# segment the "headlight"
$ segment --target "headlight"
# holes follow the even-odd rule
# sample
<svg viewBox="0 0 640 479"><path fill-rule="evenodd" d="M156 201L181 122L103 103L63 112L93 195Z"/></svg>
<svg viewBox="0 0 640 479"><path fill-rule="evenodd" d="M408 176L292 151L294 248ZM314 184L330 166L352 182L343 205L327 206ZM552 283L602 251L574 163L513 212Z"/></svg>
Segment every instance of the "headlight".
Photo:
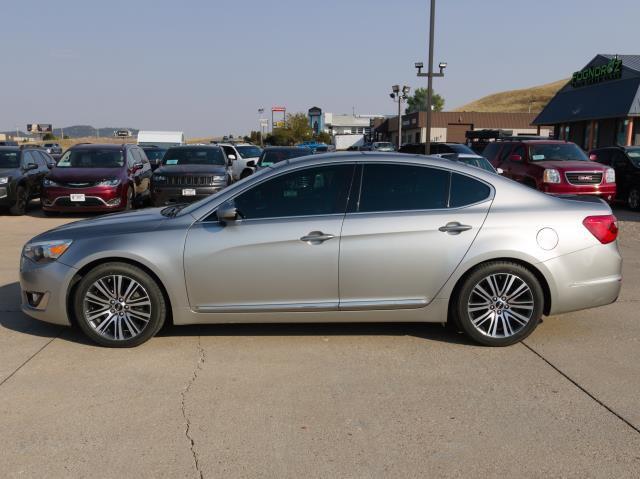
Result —
<svg viewBox="0 0 640 479"><path fill-rule="evenodd" d="M559 172L555 169L545 169L544 171L543 178L543 182L548 183L560 183L561 181Z"/></svg>
<svg viewBox="0 0 640 479"><path fill-rule="evenodd" d="M224 176L214 176L213 179L214 182L221 182L225 181L226 177Z"/></svg>
<svg viewBox="0 0 640 479"><path fill-rule="evenodd" d="M52 187L59 186L57 183L47 178L46 177L43 181L43 186L48 187Z"/></svg>
<svg viewBox="0 0 640 479"><path fill-rule="evenodd" d="M55 261L68 249L72 242L72 240L57 240L53 241L48 241L29 243L26 244L23 249L23 256L37 263L43 263Z"/></svg>
<svg viewBox="0 0 640 479"><path fill-rule="evenodd" d="M614 183L616 182L615 171L614 169L609 168L606 170L605 177L605 182L608 183Z"/></svg>
<svg viewBox="0 0 640 479"><path fill-rule="evenodd" d="M154 175L153 177L153 181L162 182L166 181L166 176L160 175Z"/></svg>
<svg viewBox="0 0 640 479"><path fill-rule="evenodd" d="M97 183L96 185L99 186L118 186L120 183L120 179L106 179L108 180L103 180Z"/></svg>
<svg viewBox="0 0 640 479"><path fill-rule="evenodd" d="M5 184L9 183L10 179L10 177L0 177L0 184Z"/></svg>

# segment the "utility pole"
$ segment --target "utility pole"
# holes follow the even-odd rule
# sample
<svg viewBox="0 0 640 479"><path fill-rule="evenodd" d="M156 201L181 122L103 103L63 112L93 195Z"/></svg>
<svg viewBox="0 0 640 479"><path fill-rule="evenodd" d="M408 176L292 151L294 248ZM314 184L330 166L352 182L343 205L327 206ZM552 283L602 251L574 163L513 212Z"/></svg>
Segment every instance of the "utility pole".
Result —
<svg viewBox="0 0 640 479"><path fill-rule="evenodd" d="M263 119L264 107L263 109L262 107L258 109L259 118L260 146L262 147L264 146L263 135L264 137L263 130L264 130L263 125Z"/></svg>
<svg viewBox="0 0 640 479"><path fill-rule="evenodd" d="M430 19L429 42L428 67L428 73L422 73L423 63L421 62L415 63L415 66L418 70L417 77L428 77L426 115L426 131L425 154L430 155L431 139L431 127L433 84L433 77L444 77L444 70L448 64L442 61L439 65L440 73L433 73L434 36L435 28L435 0L431 0L430 5Z"/></svg>
<svg viewBox="0 0 640 479"><path fill-rule="evenodd" d="M407 100L410 89L411 88L407 86L403 86L401 90L399 85L392 85L392 93L389 94L391 98L398 103L398 132L397 147L399 152L402 145L402 118L401 110L402 102Z"/></svg>

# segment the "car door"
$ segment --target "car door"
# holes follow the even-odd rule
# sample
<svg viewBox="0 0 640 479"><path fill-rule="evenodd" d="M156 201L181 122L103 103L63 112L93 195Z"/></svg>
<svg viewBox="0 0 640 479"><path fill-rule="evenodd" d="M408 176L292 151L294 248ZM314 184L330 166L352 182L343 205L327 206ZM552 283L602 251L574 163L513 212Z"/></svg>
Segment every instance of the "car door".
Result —
<svg viewBox="0 0 640 479"><path fill-rule="evenodd" d="M28 187L30 197L33 197L37 195L39 191L39 186L38 161L35 155L36 152L32 151L23 151L21 164L24 176L26 177L26 183ZM32 168L31 164L36 166L36 168Z"/></svg>
<svg viewBox="0 0 640 479"><path fill-rule="evenodd" d="M494 166L502 168L504 173L503 174L505 177L512 178L512 163L508 159L513 148L513 143L503 143L501 148L497 156L496 164Z"/></svg>
<svg viewBox="0 0 640 479"><path fill-rule="evenodd" d="M341 163L323 166L305 167L269 178L240 193L231 200L242 217L239 221L220 223L215 213L193 225L187 235L184 257L185 276L190 304L193 310L200 313L296 311L336 310L339 302L338 279L339 239L354 168L353 164Z"/></svg>
<svg viewBox="0 0 640 479"><path fill-rule="evenodd" d="M536 184L536 180L530 174L529 169L529 165L525 147L521 144L517 144L505 157L503 163L507 168L509 172L509 177L516 181L523 183Z"/></svg>
<svg viewBox="0 0 640 479"><path fill-rule="evenodd" d="M629 188L630 172L634 169L625 153L621 150L613 150L611 157L611 166L615 170L617 190L617 197L620 199L626 199L627 193Z"/></svg>
<svg viewBox="0 0 640 479"><path fill-rule="evenodd" d="M356 207L345 215L340 245L340 309L351 310L410 308L424 307L431 302L462 260L480 229L488 212L493 195L493 187L474 178L435 167L399 164L372 163L364 165L361 177L360 196Z"/></svg>
<svg viewBox="0 0 640 479"><path fill-rule="evenodd" d="M231 146L226 146L222 146L222 147L227 157L231 162L231 173L234 180L238 179L242 171L239 153Z"/></svg>
<svg viewBox="0 0 640 479"><path fill-rule="evenodd" d="M135 175L137 187L136 189L138 195L145 195L149 193L150 185L152 174L152 169L149 161L144 151L140 148L135 148L135 152L137 160L136 163L143 165L135 171Z"/></svg>

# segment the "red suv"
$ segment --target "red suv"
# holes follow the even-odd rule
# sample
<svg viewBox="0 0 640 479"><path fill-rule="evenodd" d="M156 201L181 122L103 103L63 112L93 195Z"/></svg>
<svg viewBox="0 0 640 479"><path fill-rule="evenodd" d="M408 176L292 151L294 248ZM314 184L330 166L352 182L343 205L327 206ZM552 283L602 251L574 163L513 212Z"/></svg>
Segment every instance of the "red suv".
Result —
<svg viewBox="0 0 640 479"><path fill-rule="evenodd" d="M483 155L497 168L501 168L505 177L512 179L544 192L556 195L595 195L609 202L613 201L616 195L615 171L611 168L589 160L586 154L574 143L556 140L521 140L519 141L499 141L491 143L483 150Z"/></svg>
<svg viewBox="0 0 640 479"><path fill-rule="evenodd" d="M42 186L42 205L45 213L83 211L88 212L101 212L127 210L149 199L150 192L151 166L143 150L136 145L94 144L79 144L67 150L44 180Z"/></svg>

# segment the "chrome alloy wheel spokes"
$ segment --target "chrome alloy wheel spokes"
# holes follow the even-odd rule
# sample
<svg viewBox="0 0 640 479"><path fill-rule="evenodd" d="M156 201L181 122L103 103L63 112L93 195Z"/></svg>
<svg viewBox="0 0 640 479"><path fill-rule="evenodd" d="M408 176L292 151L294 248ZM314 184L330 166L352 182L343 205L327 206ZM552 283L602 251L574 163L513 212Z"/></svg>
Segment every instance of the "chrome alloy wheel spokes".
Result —
<svg viewBox="0 0 640 479"><path fill-rule="evenodd" d="M516 275L508 273L500 273L487 276L478 282L473 289L468 300L467 311L470 321L479 332L489 337L500 338L510 337L517 333L528 324L534 314L534 298L531 289L523 279Z"/></svg>
<svg viewBox="0 0 640 479"><path fill-rule="evenodd" d="M132 278L122 275L109 275L101 278L94 282L87 291L83 300L83 309L86 321L100 335L113 340L126 340L138 336L144 330L151 318L151 300L145 288L138 282Z"/></svg>

